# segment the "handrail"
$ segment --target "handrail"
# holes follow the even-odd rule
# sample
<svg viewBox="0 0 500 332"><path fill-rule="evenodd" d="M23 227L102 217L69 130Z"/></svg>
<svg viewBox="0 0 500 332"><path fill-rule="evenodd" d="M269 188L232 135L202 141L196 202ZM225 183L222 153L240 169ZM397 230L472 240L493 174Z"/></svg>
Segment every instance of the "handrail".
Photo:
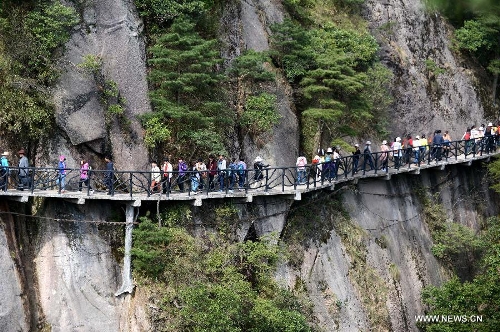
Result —
<svg viewBox="0 0 500 332"><path fill-rule="evenodd" d="M283 167L268 167L261 169L244 169L243 179L239 179L239 170L229 169L218 171L214 178L209 175L210 171L173 171L167 176L161 173L162 182L152 188L152 174L158 172L130 170L121 171L117 170L110 171L93 169L87 173L89 186L80 179L80 169L66 168L63 177L59 168L47 167L34 167L22 168L11 166L7 172L0 170L0 192L14 189L29 191L32 195L35 191L57 190L59 194L65 190L78 190L80 186L86 188L81 194L92 195L93 191L107 191L112 197L116 193L129 195L131 199L136 195L150 195L162 193L168 198L173 190L183 192L189 196L202 193L207 195L214 191L221 191L227 194L235 190L247 192L251 190L268 192L271 190L284 192L288 189L295 190L302 185L306 189L315 188L344 179L352 178L358 174L366 175L368 171L372 174L388 173L390 169L417 168L424 164L429 165L433 162L456 160L461 156L465 160L486 154L495 154L498 143L494 136L477 139L454 141L440 145L415 148L403 148L395 151L381 152L373 152L369 154L342 156L336 160L315 164L309 164L302 167L295 166ZM201 186L194 190L190 184L196 180ZM20 174L27 174L23 178Z"/></svg>

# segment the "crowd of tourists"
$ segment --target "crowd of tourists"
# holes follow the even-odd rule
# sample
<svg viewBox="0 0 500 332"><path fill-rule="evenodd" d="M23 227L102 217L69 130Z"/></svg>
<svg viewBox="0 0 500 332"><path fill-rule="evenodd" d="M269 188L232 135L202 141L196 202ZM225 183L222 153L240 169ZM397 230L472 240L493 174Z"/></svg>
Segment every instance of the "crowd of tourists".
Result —
<svg viewBox="0 0 500 332"><path fill-rule="evenodd" d="M375 170L388 171L390 159L392 167L398 168L404 165L419 165L424 161L439 161L450 156L452 137L448 131L435 130L432 136L421 135L397 137L391 142L383 140L377 152L373 150L371 141L366 141L362 151L359 144L354 144L346 157L342 155L340 147L319 148L309 164L303 153L298 156L295 167L296 171L294 181L296 185L303 185L311 178L318 180L336 180L340 169L347 157L350 161L349 167L345 167L353 176L360 171L367 172ZM170 193L174 188L181 192L188 191L195 194L202 191L226 191L242 190L251 186L257 188L261 186L264 179L264 169L269 167L259 155L254 159L252 168L248 170L244 158L235 158L227 159L222 154L217 157L210 155L206 164L201 158L196 161L187 162L179 157L175 165L171 157L165 158L161 164L153 160L148 175L149 193ZM500 122L496 125L491 124L469 127L458 141L463 141L464 155L495 152L500 143ZM24 190L31 187L32 175L25 149L18 150L19 162L17 172L17 190ZM92 194L91 176L93 171L88 161L83 157L80 162L78 189L81 192L84 185ZM55 185L63 194L66 190L66 178L68 170L65 156L61 154L56 169ZM109 196L113 193L114 179L114 165L110 157L105 157L106 169L99 174L103 174L103 183ZM0 190L7 190L10 169L7 151L0 156ZM252 179L248 178L251 169Z"/></svg>

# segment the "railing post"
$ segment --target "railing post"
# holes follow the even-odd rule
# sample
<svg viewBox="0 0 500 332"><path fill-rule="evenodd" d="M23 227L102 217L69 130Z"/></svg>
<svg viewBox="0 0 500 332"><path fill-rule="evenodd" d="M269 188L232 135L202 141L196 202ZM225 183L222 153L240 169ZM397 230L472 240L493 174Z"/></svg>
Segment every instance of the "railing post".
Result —
<svg viewBox="0 0 500 332"><path fill-rule="evenodd" d="M265 192L268 192L268 179L269 181L268 174L268 168L265 169L266 174L265 185Z"/></svg>
<svg viewBox="0 0 500 332"><path fill-rule="evenodd" d="M248 169L246 169L244 170L245 176L245 181L244 185L245 189L245 194L249 193L248 192L249 182L249 173Z"/></svg>
<svg viewBox="0 0 500 332"><path fill-rule="evenodd" d="M29 172L29 184L31 192L32 195L34 192L34 182L35 168L33 167L34 168L30 168L31 172Z"/></svg>
<svg viewBox="0 0 500 332"><path fill-rule="evenodd" d="M297 188L298 176L298 168L296 168L298 167L294 168L295 172L297 175L295 178L294 176L293 186L295 191Z"/></svg>
<svg viewBox="0 0 500 332"><path fill-rule="evenodd" d="M57 171L58 173L58 194L61 194L62 182L61 184L62 180L61 182L62 179L59 168Z"/></svg>
<svg viewBox="0 0 500 332"><path fill-rule="evenodd" d="M284 168L280 169L282 170L281 181L282 179L281 183L282 181L282 192L284 192L285 184L284 185L285 177L285 173L286 169Z"/></svg>
<svg viewBox="0 0 500 332"><path fill-rule="evenodd" d="M130 172L129 175L129 186L130 198L134 197L133 196L133 172Z"/></svg>

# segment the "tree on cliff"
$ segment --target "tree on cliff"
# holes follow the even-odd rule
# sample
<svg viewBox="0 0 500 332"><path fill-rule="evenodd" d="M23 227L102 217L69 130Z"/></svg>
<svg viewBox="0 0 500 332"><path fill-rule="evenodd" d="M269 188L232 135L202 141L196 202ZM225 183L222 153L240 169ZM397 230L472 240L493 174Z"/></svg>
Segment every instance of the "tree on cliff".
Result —
<svg viewBox="0 0 500 332"><path fill-rule="evenodd" d="M0 117L0 131L3 137L10 138L16 145L28 147L41 138L49 135L54 122L54 107L50 102L50 86L54 84L59 74L57 69L56 62L59 54L57 50L69 39L71 28L78 23L78 17L73 9L65 6L58 2L14 1L0 1L0 104L2 108L2 113Z"/></svg>
<svg viewBox="0 0 500 332"><path fill-rule="evenodd" d="M223 151L222 138L219 134L230 117L224 112L221 84L225 77L218 72L218 67L221 61L215 39L209 40L204 39L195 31L195 23L185 18L177 18L166 33L155 36L153 45L148 49L150 56L149 62L150 66L149 80L151 89L150 96L154 111L143 119L146 130L146 142L150 148L164 144L169 153L190 151L192 153L218 152ZM158 124L162 125L169 131L158 131Z"/></svg>

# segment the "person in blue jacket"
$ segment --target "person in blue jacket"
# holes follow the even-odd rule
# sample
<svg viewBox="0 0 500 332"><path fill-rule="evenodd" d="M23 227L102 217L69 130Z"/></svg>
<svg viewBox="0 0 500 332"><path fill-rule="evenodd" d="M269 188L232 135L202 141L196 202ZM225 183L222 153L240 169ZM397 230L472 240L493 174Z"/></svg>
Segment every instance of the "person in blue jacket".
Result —
<svg viewBox="0 0 500 332"><path fill-rule="evenodd" d="M8 177L10 173L9 167L9 163L7 158L10 154L7 152L3 152L0 159L0 191L6 191L7 189L8 181Z"/></svg>

